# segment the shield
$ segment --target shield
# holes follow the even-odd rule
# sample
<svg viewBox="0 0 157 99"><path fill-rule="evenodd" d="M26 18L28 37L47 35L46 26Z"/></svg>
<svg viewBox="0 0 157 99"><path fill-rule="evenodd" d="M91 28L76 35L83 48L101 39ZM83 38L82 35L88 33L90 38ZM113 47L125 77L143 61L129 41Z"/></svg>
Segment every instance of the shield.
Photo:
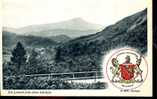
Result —
<svg viewBox="0 0 157 99"><path fill-rule="evenodd" d="M131 80L134 76L134 72L135 64L120 64L120 68L121 76L124 80Z"/></svg>

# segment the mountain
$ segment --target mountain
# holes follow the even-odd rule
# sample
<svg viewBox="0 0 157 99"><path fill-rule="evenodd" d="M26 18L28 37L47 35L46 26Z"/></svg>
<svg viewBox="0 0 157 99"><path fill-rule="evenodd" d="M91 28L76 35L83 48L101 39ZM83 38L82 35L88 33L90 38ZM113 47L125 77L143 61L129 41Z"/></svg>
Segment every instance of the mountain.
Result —
<svg viewBox="0 0 157 99"><path fill-rule="evenodd" d="M8 31L4 31L2 32L3 34L3 47L11 48L11 49L15 47L16 43L20 41L22 43L27 47L51 47L57 44L57 42L56 42L51 39L43 37L31 36L29 36L19 35L13 32Z"/></svg>
<svg viewBox="0 0 157 99"><path fill-rule="evenodd" d="M57 48L56 61L57 64L61 64L59 63L65 64L68 66L69 66L70 71L86 71L97 70L101 70L101 66L100 66L102 61L101 60L104 55L107 54L108 51L115 48L129 46L138 49L141 54L145 54L147 51L147 9L146 9L142 11L134 14L123 19L114 24L107 27L101 31L95 34L90 35L81 37L71 40L68 42L62 45Z"/></svg>
<svg viewBox="0 0 157 99"><path fill-rule="evenodd" d="M18 34L18 30L16 28L6 27L2 27L2 30L8 32L12 33L16 33L17 32Z"/></svg>
<svg viewBox="0 0 157 99"><path fill-rule="evenodd" d="M46 37L53 36L62 35L66 35L70 37L78 37L83 35L87 35L95 33L99 31L103 28L103 26L96 24L94 24L87 22L84 20L80 18L76 18L69 20L56 23L43 24L39 25L32 25L16 29L16 33L24 34L27 35L42 36Z"/></svg>
<svg viewBox="0 0 157 99"><path fill-rule="evenodd" d="M56 42L61 43L66 42L70 40L71 40L71 38L65 35L56 35L58 36L54 36L48 37L51 39Z"/></svg>

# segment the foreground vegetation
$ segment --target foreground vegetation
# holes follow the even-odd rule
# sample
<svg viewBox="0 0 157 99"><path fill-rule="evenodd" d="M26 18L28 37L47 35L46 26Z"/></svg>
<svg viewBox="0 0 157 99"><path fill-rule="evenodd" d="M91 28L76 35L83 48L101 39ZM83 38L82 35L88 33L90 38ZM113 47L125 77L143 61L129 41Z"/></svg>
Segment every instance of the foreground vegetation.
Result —
<svg viewBox="0 0 157 99"><path fill-rule="evenodd" d="M4 89L105 89L107 86L105 82L99 82L85 83L77 82L69 81L71 82L61 80L57 79L59 80L49 79L50 78L45 79L34 77L33 78L29 77L4 77L4 81L3 86L4 84Z"/></svg>

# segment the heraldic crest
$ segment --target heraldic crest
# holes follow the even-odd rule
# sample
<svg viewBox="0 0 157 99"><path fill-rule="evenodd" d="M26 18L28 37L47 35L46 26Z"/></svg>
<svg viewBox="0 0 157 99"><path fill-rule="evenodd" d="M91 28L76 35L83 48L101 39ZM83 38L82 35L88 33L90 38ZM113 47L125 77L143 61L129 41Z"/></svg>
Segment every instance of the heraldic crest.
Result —
<svg viewBox="0 0 157 99"><path fill-rule="evenodd" d="M131 63L131 59L130 55L126 55L125 57L125 61L123 63L119 64L119 62L117 58L112 58L112 61L111 59L112 67L111 65L110 69L113 75L112 78L112 80L110 81L114 82L125 83L129 83L142 82L143 80L142 76L142 72L143 72L140 67L141 61L142 56L139 57L139 59L136 55L136 63ZM136 78L138 77L141 78L137 80ZM118 78L118 80L114 79L117 78Z"/></svg>

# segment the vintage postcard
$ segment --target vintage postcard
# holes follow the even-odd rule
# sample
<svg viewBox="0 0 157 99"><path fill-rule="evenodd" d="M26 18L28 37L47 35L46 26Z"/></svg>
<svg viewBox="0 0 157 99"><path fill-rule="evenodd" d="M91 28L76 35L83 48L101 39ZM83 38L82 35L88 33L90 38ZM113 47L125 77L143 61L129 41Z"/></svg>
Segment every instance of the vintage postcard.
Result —
<svg viewBox="0 0 157 99"><path fill-rule="evenodd" d="M152 0L0 0L1 5L0 12L1 17L0 22L1 27L0 52L0 80L1 96L133 96L152 96L153 81L152 76Z"/></svg>

